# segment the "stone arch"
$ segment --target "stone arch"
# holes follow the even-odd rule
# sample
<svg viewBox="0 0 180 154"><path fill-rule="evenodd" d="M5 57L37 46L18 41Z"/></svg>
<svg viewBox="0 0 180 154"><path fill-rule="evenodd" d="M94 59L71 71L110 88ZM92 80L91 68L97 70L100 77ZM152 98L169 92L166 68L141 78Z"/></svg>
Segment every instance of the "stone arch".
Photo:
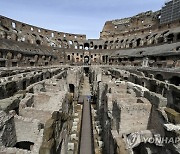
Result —
<svg viewBox="0 0 180 154"><path fill-rule="evenodd" d="M90 47L93 48L93 42L90 42Z"/></svg>
<svg viewBox="0 0 180 154"><path fill-rule="evenodd" d="M159 74L156 74L155 77L157 80L164 81L164 79L163 75Z"/></svg>
<svg viewBox="0 0 180 154"><path fill-rule="evenodd" d="M79 48L78 41L74 41L74 48L77 49Z"/></svg>
<svg viewBox="0 0 180 154"><path fill-rule="evenodd" d="M84 57L84 62L85 64L89 64L90 59L88 55L87 55L85 56Z"/></svg>
<svg viewBox="0 0 180 154"><path fill-rule="evenodd" d="M84 43L84 49L88 50L90 46L89 43Z"/></svg>
<svg viewBox="0 0 180 154"><path fill-rule="evenodd" d="M83 49L83 45L81 45L83 44L79 45L79 49Z"/></svg>
<svg viewBox="0 0 180 154"><path fill-rule="evenodd" d="M68 44L67 40L65 39L64 38L63 43L64 48L68 48L69 47Z"/></svg>
<svg viewBox="0 0 180 154"><path fill-rule="evenodd" d="M17 59L20 60L24 59L23 58L23 55L20 53L17 54Z"/></svg>
<svg viewBox="0 0 180 154"><path fill-rule="evenodd" d="M153 37L151 40L151 44L154 45L155 43L155 39Z"/></svg>
<svg viewBox="0 0 180 154"><path fill-rule="evenodd" d="M96 44L94 47L95 50L99 48L98 47Z"/></svg>
<svg viewBox="0 0 180 154"><path fill-rule="evenodd" d="M118 38L115 42L115 43L119 43L119 42Z"/></svg>
<svg viewBox="0 0 180 154"><path fill-rule="evenodd" d="M69 45L73 45L73 41L71 40L68 41Z"/></svg>
<svg viewBox="0 0 180 154"><path fill-rule="evenodd" d="M36 44L39 45L41 45L41 40L37 39L39 40L36 40Z"/></svg>
<svg viewBox="0 0 180 154"><path fill-rule="evenodd" d="M133 43L134 39L132 39L129 44L129 47L132 48L133 47Z"/></svg>
<svg viewBox="0 0 180 154"><path fill-rule="evenodd" d="M173 76L173 77L169 79L170 83L175 85L178 86L180 85L180 77L178 76Z"/></svg>
<svg viewBox="0 0 180 154"><path fill-rule="evenodd" d="M124 39L123 39L119 42L122 43L124 42Z"/></svg>
<svg viewBox="0 0 180 154"><path fill-rule="evenodd" d="M167 42L173 42L174 40L174 34L172 33L168 35L167 36Z"/></svg>
<svg viewBox="0 0 180 154"><path fill-rule="evenodd" d="M113 47L113 42L115 41L111 40L109 43L109 49L112 49Z"/></svg>
<svg viewBox="0 0 180 154"><path fill-rule="evenodd" d="M164 37L160 36L162 37L158 37L157 39L157 43L163 43L164 41Z"/></svg>
<svg viewBox="0 0 180 154"><path fill-rule="evenodd" d="M180 41L180 33L178 33L177 36L176 40L179 41Z"/></svg>
<svg viewBox="0 0 180 154"><path fill-rule="evenodd" d="M141 38L139 38L136 40L137 46L138 48L141 44Z"/></svg>
<svg viewBox="0 0 180 154"><path fill-rule="evenodd" d="M6 59L10 59L9 60L14 58L14 57L13 53L9 52L8 52L6 56L8 58Z"/></svg>
<svg viewBox="0 0 180 154"><path fill-rule="evenodd" d="M67 57L68 61L70 61L71 57L69 54Z"/></svg>
<svg viewBox="0 0 180 154"><path fill-rule="evenodd" d="M39 56L37 55L36 56L35 54L34 59L36 62L39 60Z"/></svg>
<svg viewBox="0 0 180 154"><path fill-rule="evenodd" d="M104 46L104 49L108 49L108 47L106 43Z"/></svg>
<svg viewBox="0 0 180 154"><path fill-rule="evenodd" d="M56 47L56 44L54 42L50 42L50 46L52 47Z"/></svg>
<svg viewBox="0 0 180 154"><path fill-rule="evenodd" d="M20 149L31 150L34 144L33 142L27 141L19 141L21 142L17 142L15 146L15 147Z"/></svg>
<svg viewBox="0 0 180 154"><path fill-rule="evenodd" d="M7 33L3 31L0 32L0 37L6 39L7 39Z"/></svg>
<svg viewBox="0 0 180 154"><path fill-rule="evenodd" d="M69 91L70 93L74 93L75 92L75 88L74 84L69 84Z"/></svg>
<svg viewBox="0 0 180 154"><path fill-rule="evenodd" d="M0 58L3 58L3 53L4 52L0 51Z"/></svg>
<svg viewBox="0 0 180 154"><path fill-rule="evenodd" d="M18 37L17 34L13 33L11 36L11 39L15 41L17 41Z"/></svg>

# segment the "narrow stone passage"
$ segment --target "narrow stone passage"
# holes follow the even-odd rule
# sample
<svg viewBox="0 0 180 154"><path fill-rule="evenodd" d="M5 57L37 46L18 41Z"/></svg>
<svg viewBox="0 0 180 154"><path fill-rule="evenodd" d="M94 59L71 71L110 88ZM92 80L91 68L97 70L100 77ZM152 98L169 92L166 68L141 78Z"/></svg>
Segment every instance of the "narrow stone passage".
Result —
<svg viewBox="0 0 180 154"><path fill-rule="evenodd" d="M80 148L79 153L82 154L93 154L93 145L92 134L92 130L91 113L91 107L90 103L91 95L89 81L88 77L84 77L84 82L82 90L83 105L82 122L81 131Z"/></svg>

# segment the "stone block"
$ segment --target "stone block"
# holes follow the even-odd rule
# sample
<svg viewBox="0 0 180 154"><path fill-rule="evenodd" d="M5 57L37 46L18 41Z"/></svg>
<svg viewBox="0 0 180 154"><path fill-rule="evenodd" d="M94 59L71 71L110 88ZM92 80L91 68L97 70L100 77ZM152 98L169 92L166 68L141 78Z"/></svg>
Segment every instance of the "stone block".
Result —
<svg viewBox="0 0 180 154"><path fill-rule="evenodd" d="M58 111L54 111L52 114L52 119L56 120L56 121L60 119L60 113Z"/></svg>
<svg viewBox="0 0 180 154"><path fill-rule="evenodd" d="M167 115L169 122L176 124L180 124L180 113L175 111L174 109L169 108L165 108L165 111Z"/></svg>
<svg viewBox="0 0 180 154"><path fill-rule="evenodd" d="M144 92L144 97L148 99L151 103L157 107L165 107L167 104L167 98L166 98L159 94L153 92L147 91Z"/></svg>
<svg viewBox="0 0 180 154"><path fill-rule="evenodd" d="M43 141L49 141L52 137L53 139L54 130L51 128L47 129L45 129L43 135Z"/></svg>
<svg viewBox="0 0 180 154"><path fill-rule="evenodd" d="M45 124L45 128L44 129L54 128L55 126L55 120L53 119L49 119Z"/></svg>
<svg viewBox="0 0 180 154"><path fill-rule="evenodd" d="M40 148L39 153L40 154L54 154L55 149L54 148L55 143L54 139L51 139L51 140L47 142L43 142Z"/></svg>
<svg viewBox="0 0 180 154"><path fill-rule="evenodd" d="M73 126L72 128L72 132L75 132L73 131L77 132L77 126Z"/></svg>
<svg viewBox="0 0 180 154"><path fill-rule="evenodd" d="M68 143L68 151L74 151L74 143Z"/></svg>
<svg viewBox="0 0 180 154"><path fill-rule="evenodd" d="M76 134L72 134L71 137L71 141L74 140L78 139L77 138Z"/></svg>

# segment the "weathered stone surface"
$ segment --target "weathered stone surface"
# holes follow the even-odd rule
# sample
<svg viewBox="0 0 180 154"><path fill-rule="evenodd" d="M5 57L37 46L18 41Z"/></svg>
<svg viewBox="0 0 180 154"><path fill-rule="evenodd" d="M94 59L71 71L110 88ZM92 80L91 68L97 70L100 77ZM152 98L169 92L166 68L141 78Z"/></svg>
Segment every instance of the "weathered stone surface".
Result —
<svg viewBox="0 0 180 154"><path fill-rule="evenodd" d="M24 95L22 94L18 94L14 96L9 98L0 100L0 109L6 112L11 111L9 110L13 110L17 108L18 108L20 102Z"/></svg>
<svg viewBox="0 0 180 154"><path fill-rule="evenodd" d="M174 110L170 108L166 108L164 109L168 117L169 122L173 123L174 124L180 124L180 113L179 113Z"/></svg>

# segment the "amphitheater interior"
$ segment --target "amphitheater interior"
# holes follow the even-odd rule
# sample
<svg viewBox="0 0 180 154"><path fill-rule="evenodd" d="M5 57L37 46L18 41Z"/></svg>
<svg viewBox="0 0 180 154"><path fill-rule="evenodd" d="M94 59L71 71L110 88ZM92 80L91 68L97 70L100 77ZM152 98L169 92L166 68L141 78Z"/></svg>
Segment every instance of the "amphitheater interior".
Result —
<svg viewBox="0 0 180 154"><path fill-rule="evenodd" d="M100 34L99 39L87 39L85 34L74 34L50 30L20 22L4 16L0 16L0 130L0 154L78 154L179 154L180 152L180 0L173 0L168 2L158 11L147 11L128 18L118 19L105 22L104 26Z"/></svg>

